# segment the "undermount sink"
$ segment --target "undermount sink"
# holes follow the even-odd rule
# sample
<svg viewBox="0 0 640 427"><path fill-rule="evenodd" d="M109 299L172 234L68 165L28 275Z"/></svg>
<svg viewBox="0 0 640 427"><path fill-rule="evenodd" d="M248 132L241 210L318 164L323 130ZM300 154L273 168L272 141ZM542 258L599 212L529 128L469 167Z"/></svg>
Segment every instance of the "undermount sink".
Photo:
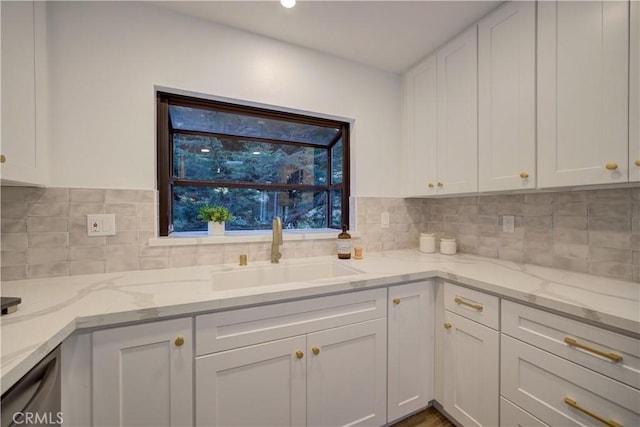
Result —
<svg viewBox="0 0 640 427"><path fill-rule="evenodd" d="M337 261L325 260L317 262L310 262L286 264L275 264L234 267L229 270L220 270L212 272L211 277L214 290L225 290L293 282L308 282L339 277L362 274L363 272L350 266L342 265Z"/></svg>

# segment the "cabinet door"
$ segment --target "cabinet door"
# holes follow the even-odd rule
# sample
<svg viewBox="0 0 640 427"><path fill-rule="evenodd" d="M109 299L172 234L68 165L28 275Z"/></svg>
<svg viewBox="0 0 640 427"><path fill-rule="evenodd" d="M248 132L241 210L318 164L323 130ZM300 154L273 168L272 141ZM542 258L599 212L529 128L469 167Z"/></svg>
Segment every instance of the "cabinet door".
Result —
<svg viewBox="0 0 640 427"><path fill-rule="evenodd" d="M556 2L538 2L538 182L540 187L548 187L623 182L628 180L628 106L629 2L620 1Z"/></svg>
<svg viewBox="0 0 640 427"><path fill-rule="evenodd" d="M45 154L43 145L38 147L37 142L41 128L39 124L47 114L36 114L37 102L41 102L40 96L43 89L42 69L44 68L40 61L47 57L43 52L45 44L45 2L19 1L21 2L1 2L1 41L2 63L1 78L2 110L1 136L3 161L2 166L2 180L7 181L34 184L45 184L44 169Z"/></svg>
<svg viewBox="0 0 640 427"><path fill-rule="evenodd" d="M640 2L631 0L630 5L631 20L630 35L630 111L629 116L630 120L629 141L629 181L640 181Z"/></svg>
<svg viewBox="0 0 640 427"><path fill-rule="evenodd" d="M531 1L508 2L478 24L479 134L479 191L488 191L535 188L536 179L535 162L535 2Z"/></svg>
<svg viewBox="0 0 640 427"><path fill-rule="evenodd" d="M438 147L437 151L438 163L438 192L442 194L473 192L478 191L477 178L478 159L477 128L477 27L474 26L447 44L437 52L438 81L437 96L438 112L437 123Z"/></svg>
<svg viewBox="0 0 640 427"><path fill-rule="evenodd" d="M499 332L450 312L446 310L445 314L444 355L444 409L455 419L464 426L498 426L499 408Z"/></svg>
<svg viewBox="0 0 640 427"><path fill-rule="evenodd" d="M136 425L159 426L184 426L193 424L193 345L190 318L185 318L123 327L99 331L93 333L93 426L127 426Z"/></svg>
<svg viewBox="0 0 640 427"><path fill-rule="evenodd" d="M512 403L508 400L502 397L500 401L500 425L512 427L547 427L547 425Z"/></svg>
<svg viewBox="0 0 640 427"><path fill-rule="evenodd" d="M304 336L290 338L199 357L196 360L196 426L303 426L306 422L306 360L309 356L305 351L306 340Z"/></svg>
<svg viewBox="0 0 640 427"><path fill-rule="evenodd" d="M406 184L405 193L409 196L429 195L436 193L437 171L437 78L436 55L432 55L407 73L403 79L404 100L405 158Z"/></svg>
<svg viewBox="0 0 640 427"><path fill-rule="evenodd" d="M388 323L388 421L391 422L427 406L428 402L433 399L433 320L434 314L432 293L433 285L430 281L390 287L389 292Z"/></svg>
<svg viewBox="0 0 640 427"><path fill-rule="evenodd" d="M386 424L386 317L370 321L314 333L307 336L307 426L378 426Z"/></svg>

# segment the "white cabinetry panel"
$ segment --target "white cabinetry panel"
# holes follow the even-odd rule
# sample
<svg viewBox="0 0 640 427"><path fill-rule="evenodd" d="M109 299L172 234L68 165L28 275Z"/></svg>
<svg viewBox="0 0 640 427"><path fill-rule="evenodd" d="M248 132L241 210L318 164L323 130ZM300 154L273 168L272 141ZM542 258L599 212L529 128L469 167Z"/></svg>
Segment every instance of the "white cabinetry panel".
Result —
<svg viewBox="0 0 640 427"><path fill-rule="evenodd" d="M520 2L508 2L481 21L478 26L479 149L479 191L488 191L535 188L536 181L535 142L535 1L522 1Z"/></svg>
<svg viewBox="0 0 640 427"><path fill-rule="evenodd" d="M303 353L301 358L296 355L297 351L305 352L306 342L305 336L301 336L218 353L196 358L196 426L246 426L250 425L291 426L301 426L306 424L306 359L309 355Z"/></svg>
<svg viewBox="0 0 640 427"><path fill-rule="evenodd" d="M388 317L388 420L393 421L427 406L428 402L433 399L433 331L433 283L429 281L389 287Z"/></svg>
<svg viewBox="0 0 640 427"><path fill-rule="evenodd" d="M640 1L631 1L630 5L630 94L629 117L630 121L629 138L629 181L640 181Z"/></svg>
<svg viewBox="0 0 640 427"><path fill-rule="evenodd" d="M628 106L629 2L618 1L558 2L538 2L538 182L540 187L551 187L623 182L628 181Z"/></svg>
<svg viewBox="0 0 640 427"><path fill-rule="evenodd" d="M445 45L437 52L438 82L437 94L438 112L437 122L438 148L437 152L438 162L438 190L441 194L474 192L478 191L477 112L477 27L475 25Z"/></svg>
<svg viewBox="0 0 640 427"><path fill-rule="evenodd" d="M572 406L571 402L605 420L612 421L624 426L640 426L640 391L556 356L502 334L501 347L501 394L525 410L535 415L549 425L568 426L601 425L595 418Z"/></svg>
<svg viewBox="0 0 640 427"><path fill-rule="evenodd" d="M310 334L307 338L307 426L378 426L386 424L386 318L374 320Z"/></svg>
<svg viewBox="0 0 640 427"><path fill-rule="evenodd" d="M191 328L191 318L185 318L116 328L98 331L93 334L93 426L128 426L133 425L178 426L191 425L193 421L193 346ZM178 337L182 337L182 343L176 341Z"/></svg>

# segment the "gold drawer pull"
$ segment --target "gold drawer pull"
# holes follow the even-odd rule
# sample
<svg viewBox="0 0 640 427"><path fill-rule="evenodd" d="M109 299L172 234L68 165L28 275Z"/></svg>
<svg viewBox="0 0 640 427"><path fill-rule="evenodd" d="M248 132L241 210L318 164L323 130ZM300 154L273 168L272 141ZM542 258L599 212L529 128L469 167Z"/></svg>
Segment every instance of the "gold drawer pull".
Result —
<svg viewBox="0 0 640 427"><path fill-rule="evenodd" d="M6 162L6 158L5 155L0 155L0 163L4 163Z"/></svg>
<svg viewBox="0 0 640 427"><path fill-rule="evenodd" d="M583 344L578 343L575 339L569 337L565 337L564 342L570 346L576 347L598 355L609 359L616 363L622 361L623 357L617 354L613 353L606 353L602 351L589 347Z"/></svg>
<svg viewBox="0 0 640 427"><path fill-rule="evenodd" d="M437 185L437 186L442 188L443 187L443 183L442 182L438 182Z"/></svg>
<svg viewBox="0 0 640 427"><path fill-rule="evenodd" d="M479 311L483 311L483 305L481 304L474 303L468 302L464 300L461 297L457 296L453 299L457 304L464 305L475 309Z"/></svg>
<svg viewBox="0 0 640 427"><path fill-rule="evenodd" d="M623 427L622 424L612 420L607 420L592 412L578 405L576 401L568 397L564 397L564 403L570 406L592 418L600 422L609 427Z"/></svg>
<svg viewBox="0 0 640 427"><path fill-rule="evenodd" d="M184 345L185 341L183 336L179 336L175 339L174 343L176 347L181 347Z"/></svg>
<svg viewBox="0 0 640 427"><path fill-rule="evenodd" d="M304 357L304 353L300 350L297 350L295 354L296 354L297 359L302 359Z"/></svg>
<svg viewBox="0 0 640 427"><path fill-rule="evenodd" d="M530 175L526 172L522 172L521 171L520 176L523 179L527 179L529 176Z"/></svg>
<svg viewBox="0 0 640 427"><path fill-rule="evenodd" d="M428 183L428 187L430 188L434 188L434 187L433 183Z"/></svg>
<svg viewBox="0 0 640 427"><path fill-rule="evenodd" d="M453 326L450 322L446 322L445 324L444 322L444 327L445 329L449 329Z"/></svg>
<svg viewBox="0 0 640 427"><path fill-rule="evenodd" d="M634 163L635 165L640 167L640 159L636 159Z"/></svg>
<svg viewBox="0 0 640 427"><path fill-rule="evenodd" d="M618 167L617 163L613 162L608 162L607 164L606 162L605 168L608 170L616 170Z"/></svg>
<svg viewBox="0 0 640 427"><path fill-rule="evenodd" d="M314 346L312 349L312 351L314 355L318 355L320 353L320 349L318 347Z"/></svg>
<svg viewBox="0 0 640 427"><path fill-rule="evenodd" d="M398 304L400 304L401 300L398 298L394 298L393 301L393 303L397 305Z"/></svg>

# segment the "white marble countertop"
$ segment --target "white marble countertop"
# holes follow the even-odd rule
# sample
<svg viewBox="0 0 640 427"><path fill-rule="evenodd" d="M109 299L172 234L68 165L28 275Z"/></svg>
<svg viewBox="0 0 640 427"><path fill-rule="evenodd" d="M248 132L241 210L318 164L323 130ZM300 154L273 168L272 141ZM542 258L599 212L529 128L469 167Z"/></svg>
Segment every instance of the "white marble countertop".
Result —
<svg viewBox="0 0 640 427"><path fill-rule="evenodd" d="M0 366L2 394L49 352L76 330L168 317L367 288L434 277L448 279L515 300L527 302L595 322L600 325L640 336L640 284L578 273L463 254L449 256L436 254L428 255L412 250L367 255L363 260L338 260L333 257L283 260L280 266L325 263L334 260L342 266L355 268L363 273L323 279L239 288L229 286L228 280L232 271L271 268L269 263L257 262L245 267L229 265L205 266L2 282L1 295L22 297L18 311L0 318L1 347Z"/></svg>

